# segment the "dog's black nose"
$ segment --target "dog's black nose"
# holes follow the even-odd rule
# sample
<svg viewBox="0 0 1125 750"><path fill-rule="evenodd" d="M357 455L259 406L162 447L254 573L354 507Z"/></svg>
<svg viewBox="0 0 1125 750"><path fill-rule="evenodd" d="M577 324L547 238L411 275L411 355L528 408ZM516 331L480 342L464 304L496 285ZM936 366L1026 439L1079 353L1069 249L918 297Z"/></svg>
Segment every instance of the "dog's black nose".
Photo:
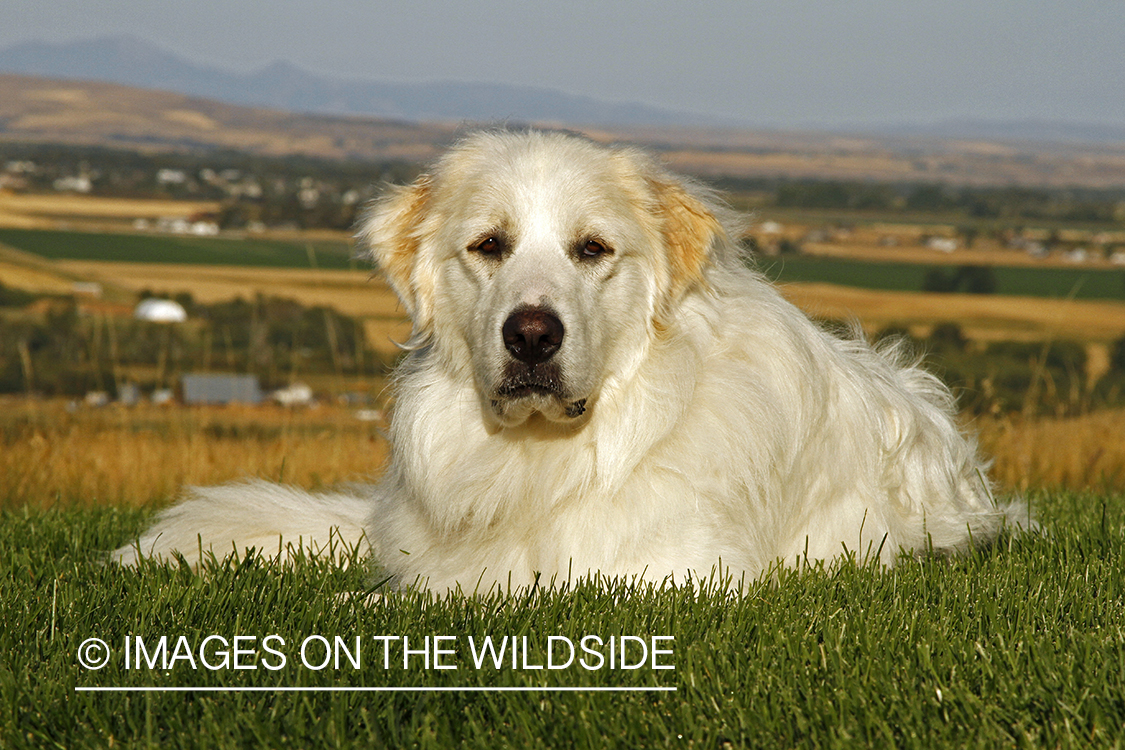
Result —
<svg viewBox="0 0 1125 750"><path fill-rule="evenodd" d="M555 314L545 308L526 307L518 309L508 317L502 327L502 335L506 347L513 357L529 365L539 364L551 358L561 345L564 334L563 324Z"/></svg>

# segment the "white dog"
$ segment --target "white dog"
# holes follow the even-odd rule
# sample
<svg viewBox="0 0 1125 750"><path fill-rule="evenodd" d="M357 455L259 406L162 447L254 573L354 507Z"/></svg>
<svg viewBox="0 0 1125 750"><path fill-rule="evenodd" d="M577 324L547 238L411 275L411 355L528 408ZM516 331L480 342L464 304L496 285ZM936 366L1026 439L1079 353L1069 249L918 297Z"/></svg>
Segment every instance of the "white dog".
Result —
<svg viewBox="0 0 1125 750"><path fill-rule="evenodd" d="M413 320L410 353L396 374L391 461L379 485L354 494L314 494L261 482L195 490L188 500L164 512L140 541L114 553L122 562L179 552L195 562L203 549L286 554L286 545L322 550L333 536L367 545L378 563L403 583L466 591L599 574L672 582L711 574L717 566L749 582L777 563L828 560L849 552L891 564L903 551L954 550L994 538L1011 510L995 506L975 444L954 425L950 393L935 377L859 340L836 338L814 324L744 262L723 212L705 190L676 178L638 150L608 148L560 133L485 132L468 137L411 186L396 189L375 206L360 235Z"/></svg>

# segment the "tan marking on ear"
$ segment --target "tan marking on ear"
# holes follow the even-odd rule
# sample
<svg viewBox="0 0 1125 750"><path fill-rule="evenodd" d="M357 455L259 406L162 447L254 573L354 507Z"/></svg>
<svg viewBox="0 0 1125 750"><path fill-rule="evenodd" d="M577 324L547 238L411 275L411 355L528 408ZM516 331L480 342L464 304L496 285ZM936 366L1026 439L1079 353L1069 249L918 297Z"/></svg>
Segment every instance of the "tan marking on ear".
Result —
<svg viewBox="0 0 1125 750"><path fill-rule="evenodd" d="M703 270L708 263L712 246L724 231L718 220L701 201L693 196L678 183L657 183L657 191L663 222L663 234L667 248L671 287L669 299L675 299L694 284L702 280Z"/></svg>
<svg viewBox="0 0 1125 750"><path fill-rule="evenodd" d="M415 324L415 336L428 326L433 292L433 281L418 270L418 253L421 240L420 228L429 207L431 192L431 177L422 174L412 185L396 188L376 204L362 232L363 237L370 249L370 255L393 288Z"/></svg>

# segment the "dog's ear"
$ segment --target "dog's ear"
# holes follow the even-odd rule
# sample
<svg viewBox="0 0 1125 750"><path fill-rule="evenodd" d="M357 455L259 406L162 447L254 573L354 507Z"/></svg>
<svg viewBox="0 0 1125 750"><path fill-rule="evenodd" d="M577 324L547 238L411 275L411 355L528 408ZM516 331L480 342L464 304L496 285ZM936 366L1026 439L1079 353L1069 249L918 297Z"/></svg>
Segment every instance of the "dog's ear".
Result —
<svg viewBox="0 0 1125 750"><path fill-rule="evenodd" d="M670 291L669 300L677 299L684 291L703 280L703 271L710 260L716 244L720 242L726 232L714 214L702 200L693 195L679 182L661 180L654 183L657 199L657 208L662 224L662 233L668 254L670 281Z"/></svg>
<svg viewBox="0 0 1125 750"><path fill-rule="evenodd" d="M427 335L432 319L433 275L427 271L419 252L423 234L423 223L429 211L432 188L430 176L422 175L410 185L393 188L373 205L360 230L360 240L367 248L367 254L385 276L406 309L413 323L412 341L418 341Z"/></svg>

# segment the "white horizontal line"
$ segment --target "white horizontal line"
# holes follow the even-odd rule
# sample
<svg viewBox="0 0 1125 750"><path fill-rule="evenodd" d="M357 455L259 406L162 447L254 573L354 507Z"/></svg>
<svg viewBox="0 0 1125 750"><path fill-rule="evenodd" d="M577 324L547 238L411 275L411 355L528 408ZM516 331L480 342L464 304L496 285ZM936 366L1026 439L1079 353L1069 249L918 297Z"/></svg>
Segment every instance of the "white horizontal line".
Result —
<svg viewBox="0 0 1125 750"><path fill-rule="evenodd" d="M138 686L132 687L110 686L98 686L82 687L75 687L75 692L673 692L677 691L677 687L583 687L559 686L458 687L376 686L304 687L280 686L276 687L246 686Z"/></svg>

